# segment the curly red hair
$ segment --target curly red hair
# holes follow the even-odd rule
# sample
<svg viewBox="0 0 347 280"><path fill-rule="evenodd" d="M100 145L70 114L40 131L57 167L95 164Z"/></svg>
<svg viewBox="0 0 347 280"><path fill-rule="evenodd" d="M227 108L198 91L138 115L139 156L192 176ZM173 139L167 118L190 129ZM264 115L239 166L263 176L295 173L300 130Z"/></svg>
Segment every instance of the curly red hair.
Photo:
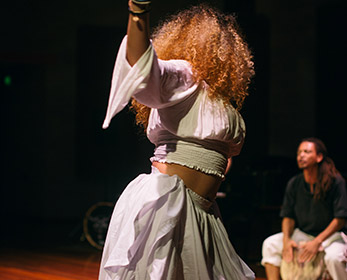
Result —
<svg viewBox="0 0 347 280"><path fill-rule="evenodd" d="M232 15L226 15L211 7L205 4L201 4L182 11L167 20L154 30L152 37L152 43L159 59L165 60L176 59L180 59L188 61L192 66L194 76L198 82L205 81L209 87L209 97L212 99L221 99L227 104L231 103L235 105L236 109L240 110L247 95L248 88L254 71L252 56L247 44L241 36L236 20ZM148 118L150 109L133 99L132 104L132 109L136 111L136 122L146 127L148 122Z"/></svg>

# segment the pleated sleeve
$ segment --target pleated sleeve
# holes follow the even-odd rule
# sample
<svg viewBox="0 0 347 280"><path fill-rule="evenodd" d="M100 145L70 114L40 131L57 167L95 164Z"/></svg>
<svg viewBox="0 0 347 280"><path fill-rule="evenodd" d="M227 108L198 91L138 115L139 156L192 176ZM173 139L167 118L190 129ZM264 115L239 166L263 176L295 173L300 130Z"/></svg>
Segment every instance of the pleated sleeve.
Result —
<svg viewBox="0 0 347 280"><path fill-rule="evenodd" d="M158 59L154 50L151 44L146 51L136 63L131 67L126 58L126 50L127 36L125 36L120 47L113 72L111 87L106 115L102 128L107 128L112 118L128 104L132 96L141 103L151 108L155 108L159 109L171 106L180 102L196 91L198 86L194 80L190 64L186 61L182 60L171 60L165 61Z"/></svg>

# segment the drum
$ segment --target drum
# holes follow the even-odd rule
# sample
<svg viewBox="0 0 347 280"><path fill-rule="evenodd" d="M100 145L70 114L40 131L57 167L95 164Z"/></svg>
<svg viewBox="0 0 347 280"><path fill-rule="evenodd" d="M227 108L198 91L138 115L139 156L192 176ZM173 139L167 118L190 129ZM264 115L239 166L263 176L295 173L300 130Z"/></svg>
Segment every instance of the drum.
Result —
<svg viewBox="0 0 347 280"><path fill-rule="evenodd" d="M293 253L293 260L289 263L283 260L282 260L280 268L281 279L286 280L326 280L331 279L327 271L326 272L326 267L324 261L324 255L325 255L324 251L319 251L315 258L314 258L308 262L302 263L299 262L298 259L300 253L300 249L294 248Z"/></svg>

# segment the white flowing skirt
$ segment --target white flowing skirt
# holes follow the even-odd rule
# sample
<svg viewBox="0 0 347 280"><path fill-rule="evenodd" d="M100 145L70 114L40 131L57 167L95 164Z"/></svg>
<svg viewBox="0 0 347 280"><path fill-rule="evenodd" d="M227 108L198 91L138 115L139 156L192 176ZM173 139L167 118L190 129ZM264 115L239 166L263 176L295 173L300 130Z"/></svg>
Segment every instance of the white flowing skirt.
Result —
<svg viewBox="0 0 347 280"><path fill-rule="evenodd" d="M183 181L177 176L170 176L159 172L156 168L152 168L152 173L140 175L128 185L118 200L113 213L109 226L103 253L99 275L99 280L122 279L141 279L165 280L170 279L185 280L216 279L221 280L254 279L254 274L236 253L230 242L226 231L222 223L217 204L210 202L184 186Z"/></svg>

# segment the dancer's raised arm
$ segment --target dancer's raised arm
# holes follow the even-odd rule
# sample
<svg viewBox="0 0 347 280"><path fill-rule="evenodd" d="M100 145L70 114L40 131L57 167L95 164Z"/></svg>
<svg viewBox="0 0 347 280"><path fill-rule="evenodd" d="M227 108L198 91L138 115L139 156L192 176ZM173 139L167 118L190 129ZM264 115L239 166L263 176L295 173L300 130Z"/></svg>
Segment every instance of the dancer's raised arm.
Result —
<svg viewBox="0 0 347 280"><path fill-rule="evenodd" d="M126 56L128 61L132 67L147 49L150 43L149 36L149 13L151 1L147 0L128 0L129 10L129 16L127 34L128 35Z"/></svg>

